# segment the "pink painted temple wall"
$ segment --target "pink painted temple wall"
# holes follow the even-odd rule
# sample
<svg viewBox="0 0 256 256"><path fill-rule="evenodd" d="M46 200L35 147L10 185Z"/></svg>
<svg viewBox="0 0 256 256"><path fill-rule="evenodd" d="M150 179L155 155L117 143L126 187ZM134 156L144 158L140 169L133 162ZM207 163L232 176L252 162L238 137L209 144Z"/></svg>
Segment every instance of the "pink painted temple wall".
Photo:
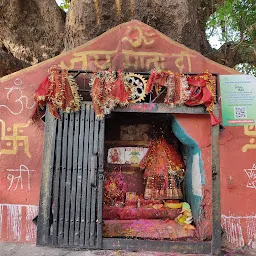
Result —
<svg viewBox="0 0 256 256"><path fill-rule="evenodd" d="M34 104L33 97L34 91L47 74L48 68L55 64L59 64L62 68L95 70L104 69L120 69L132 71L148 71L154 68L164 69L182 73L198 73L208 70L213 73L230 74L237 72L203 57L202 55L175 42L154 29L138 21L131 21L114 28L95 39L73 50L29 68L17 72L2 78L0 88L0 241L36 243L36 229L31 220L38 212L44 133L44 125L39 120L31 126L29 122ZM255 157L256 151L256 126L248 126L246 127L226 127L220 136L221 205L222 227L226 234L227 240L235 246L242 246L248 244L251 248L256 248L256 210L255 206L256 194L256 161ZM197 126L196 120L191 121L185 119L179 121L181 125L187 125L196 132L203 132L202 128ZM209 168L209 163L205 162L204 168ZM207 155L207 144L203 153Z"/></svg>

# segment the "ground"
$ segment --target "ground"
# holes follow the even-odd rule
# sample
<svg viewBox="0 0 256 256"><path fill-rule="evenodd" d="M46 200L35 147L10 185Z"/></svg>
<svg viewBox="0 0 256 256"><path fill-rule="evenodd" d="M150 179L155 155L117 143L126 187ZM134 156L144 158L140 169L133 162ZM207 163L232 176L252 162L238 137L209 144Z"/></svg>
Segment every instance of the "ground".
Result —
<svg viewBox="0 0 256 256"><path fill-rule="evenodd" d="M100 250L90 251L72 251L65 249L58 248L42 247L37 247L32 244L20 244L4 243L0 243L0 256L46 256L94 256L92 255L99 256L124 256L122 255L129 256L183 256L201 256L199 255L187 255L172 253L164 254L166 253L150 252L137 252L115 251ZM223 250L223 256L256 256L256 251L245 248L241 249L228 252ZM209 255L203 255L206 256L211 256Z"/></svg>

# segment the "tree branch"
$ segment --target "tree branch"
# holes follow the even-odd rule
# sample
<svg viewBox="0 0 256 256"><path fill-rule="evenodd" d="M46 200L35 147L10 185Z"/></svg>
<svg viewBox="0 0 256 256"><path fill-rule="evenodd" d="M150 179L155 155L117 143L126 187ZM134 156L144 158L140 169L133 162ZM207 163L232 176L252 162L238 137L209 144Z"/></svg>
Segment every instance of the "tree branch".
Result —
<svg viewBox="0 0 256 256"><path fill-rule="evenodd" d="M244 42L240 43L228 42L224 44L217 50L214 50L211 52L204 54L207 57L219 63L232 68L236 65L242 63L247 63L256 66L256 51L254 47L253 46L249 46Z"/></svg>
<svg viewBox="0 0 256 256"><path fill-rule="evenodd" d="M0 39L11 54L18 59L34 64L58 55L64 49L64 44L63 40L65 27L65 12L60 9L55 0L2 0L0 16Z"/></svg>
<svg viewBox="0 0 256 256"><path fill-rule="evenodd" d="M202 10L202 15L206 21L217 9L217 8L224 4L225 0L201 0L201 2L199 10L201 12Z"/></svg>

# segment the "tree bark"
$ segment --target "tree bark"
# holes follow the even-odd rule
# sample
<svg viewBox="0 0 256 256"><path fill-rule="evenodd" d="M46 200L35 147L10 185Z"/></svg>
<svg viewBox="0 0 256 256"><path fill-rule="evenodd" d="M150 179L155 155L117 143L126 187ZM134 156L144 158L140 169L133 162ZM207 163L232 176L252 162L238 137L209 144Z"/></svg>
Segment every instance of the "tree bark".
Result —
<svg viewBox="0 0 256 256"><path fill-rule="evenodd" d="M251 51L242 44L235 45L233 42L226 44L217 51L211 48L207 40L205 32L206 22L208 18L224 0L107 0L72 0L66 20L65 19L65 13L59 8L54 0L2 0L0 3L1 7L0 18L0 42L4 46L0 48L0 67L7 65L2 73L4 75L17 69L54 57L64 50L69 50L81 45L94 38L111 28L132 19L137 19L151 26L165 34L174 40L185 45L222 64L232 67L239 63L249 63L255 65L256 59L255 52Z"/></svg>
<svg viewBox="0 0 256 256"><path fill-rule="evenodd" d="M199 1L189 0L103 0L72 0L66 23L65 50L72 49L92 39L113 27L121 23L126 22L132 19L137 19L155 28L178 42L182 43L192 49L202 52L208 52L210 47L205 34L205 23L207 19L206 14L209 16L215 9L215 7L206 9L209 1L197 0Z"/></svg>
<svg viewBox="0 0 256 256"><path fill-rule="evenodd" d="M19 70L27 67L30 66L29 64L16 58L11 54L6 52L1 49L0 50L0 77L10 74Z"/></svg>
<svg viewBox="0 0 256 256"><path fill-rule="evenodd" d="M16 58L31 64L34 64L53 57L59 54L64 49L64 41L63 41L65 25L65 14L58 6L55 0L2 0L0 3L1 5L0 20L0 40L6 49Z"/></svg>

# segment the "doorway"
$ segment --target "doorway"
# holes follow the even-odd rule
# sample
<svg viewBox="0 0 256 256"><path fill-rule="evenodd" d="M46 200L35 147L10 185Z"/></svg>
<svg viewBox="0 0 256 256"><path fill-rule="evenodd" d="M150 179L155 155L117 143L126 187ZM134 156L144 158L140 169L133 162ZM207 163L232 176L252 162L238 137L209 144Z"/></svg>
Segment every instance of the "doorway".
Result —
<svg viewBox="0 0 256 256"><path fill-rule="evenodd" d="M210 253L213 244L217 248L219 244L215 239L218 235L219 229L213 228L213 241L195 242L191 243L188 237L173 241L169 238L160 239L152 237L133 239L137 236L118 235L113 237L104 237L102 226L103 222L103 181L105 172L104 165L108 153L106 146L116 145L107 141L116 140L115 136L111 138L105 128L105 121L108 125L113 115L103 121L96 120L95 115L90 102L83 102L81 111L74 114L61 114L61 120L55 120L47 110L43 166L37 236L37 245L51 245L61 247L70 247L96 249L116 249L169 251L174 247L177 252L190 253ZM165 127L159 124L165 120L170 131L178 141L178 151L186 164L186 174L183 182L191 185L181 186L184 199L190 204L193 215L194 224L197 228L200 214L200 207L202 199L198 194L190 193L194 183L191 170L196 170L197 178L200 174L202 186L204 181L201 168L201 153L196 142L187 135L171 113L149 115L145 113L129 113L132 119L125 117L126 113L111 113L122 118L114 118L121 121L119 125L148 124L155 123L157 127ZM213 178L213 202L215 202L218 192L217 180ZM218 139L212 144L214 155L218 152ZM145 193L144 180L142 177L140 190L139 194ZM214 129L213 138L218 138L218 130ZM218 163L213 163L213 171L218 167ZM130 193L131 199L135 193ZM212 210L216 212L217 207ZM135 122L134 118L140 121ZM135 192L131 190L126 192Z"/></svg>
<svg viewBox="0 0 256 256"><path fill-rule="evenodd" d="M103 208L103 236L106 237L160 240L183 241L192 240L196 241L195 230L199 216L200 206L202 198L202 193L195 196L192 192L193 185L192 182L200 182L199 188L203 186L202 170L200 170L201 159L200 152L196 142L187 136L171 114L133 113L113 113L106 119L105 126L105 136L104 171L105 176ZM170 176L165 179L165 175L159 174L161 168L166 168L161 165L161 161L154 166L154 171L160 175L144 175L149 171L140 165L148 157L153 161L147 164L152 165L153 162L157 162L159 157L164 154L166 150L171 153L167 156L169 162L173 162L172 171L168 163L162 163L168 165L167 175ZM191 213L194 219L189 226L179 221L181 211L183 202L189 202ZM158 154L147 155L147 150L156 150L163 150L163 152ZM192 179L192 173L197 173L198 180ZM155 143L159 145L153 149Z"/></svg>

